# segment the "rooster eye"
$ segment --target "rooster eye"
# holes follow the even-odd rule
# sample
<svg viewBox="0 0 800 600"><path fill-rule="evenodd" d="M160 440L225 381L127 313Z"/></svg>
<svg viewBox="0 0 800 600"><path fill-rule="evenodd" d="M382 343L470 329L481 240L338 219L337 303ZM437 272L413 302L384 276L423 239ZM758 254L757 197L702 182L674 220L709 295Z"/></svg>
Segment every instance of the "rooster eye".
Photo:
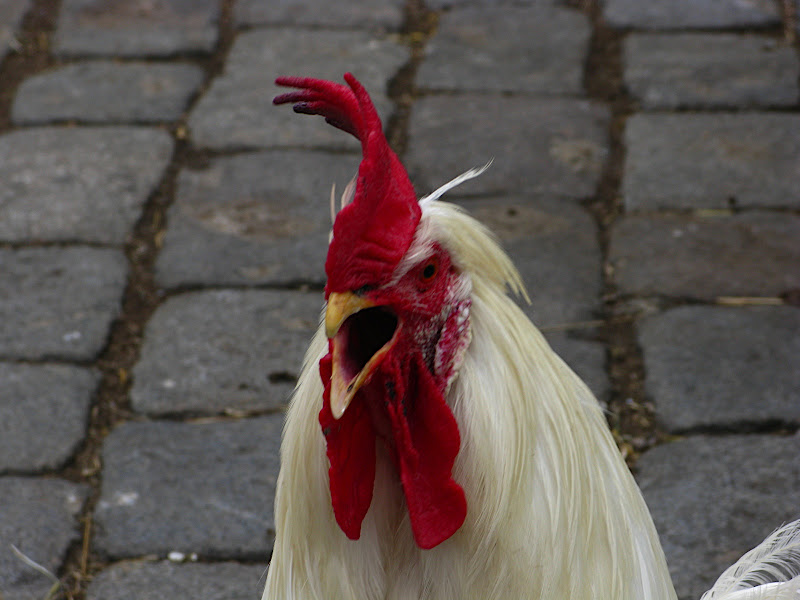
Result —
<svg viewBox="0 0 800 600"><path fill-rule="evenodd" d="M427 262L423 268L420 273L420 280L424 283L428 283L433 280L438 272L438 260L434 257Z"/></svg>

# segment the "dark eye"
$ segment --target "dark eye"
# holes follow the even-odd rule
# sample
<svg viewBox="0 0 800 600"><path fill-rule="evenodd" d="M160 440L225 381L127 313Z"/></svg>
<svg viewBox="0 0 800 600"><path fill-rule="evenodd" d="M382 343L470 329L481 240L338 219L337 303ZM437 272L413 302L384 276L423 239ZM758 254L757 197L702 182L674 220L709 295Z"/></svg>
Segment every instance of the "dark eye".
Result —
<svg viewBox="0 0 800 600"><path fill-rule="evenodd" d="M438 272L439 266L437 257L431 257L425 265L420 272L420 280L424 283L428 283L432 281L436 276Z"/></svg>

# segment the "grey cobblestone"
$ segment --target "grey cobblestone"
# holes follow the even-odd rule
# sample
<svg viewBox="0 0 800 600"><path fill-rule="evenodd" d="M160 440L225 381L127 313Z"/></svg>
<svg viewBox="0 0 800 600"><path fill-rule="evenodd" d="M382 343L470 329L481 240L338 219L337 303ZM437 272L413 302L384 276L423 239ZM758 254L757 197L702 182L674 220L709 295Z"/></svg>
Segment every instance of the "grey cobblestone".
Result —
<svg viewBox="0 0 800 600"><path fill-rule="evenodd" d="M63 0L60 6L58 23L54 37L54 52L60 56L120 56L131 57L154 56L169 56L183 53L202 52L209 53L217 42L217 21L219 17L219 3L215 0L162 0L156 3L149 0L133 0L122 2L97 2L93 0Z"/></svg>
<svg viewBox="0 0 800 600"><path fill-rule="evenodd" d="M724 437L698 436L660 446L644 454L638 464L638 480L657 527L680 600L696 600L726 568L780 525L798 517L800 491L800 436L788 437L753 435Z"/></svg>
<svg viewBox="0 0 800 600"><path fill-rule="evenodd" d="M125 63L108 61L89 61L73 64L27 79L17 92L12 110L13 123L24 125L73 120L85 123L103 123L173 121L179 118L187 106L190 97L203 81L203 71L196 66L183 64Z"/></svg>
<svg viewBox="0 0 800 600"><path fill-rule="evenodd" d="M645 109L684 108L720 108L785 107L796 105L800 96L798 81L800 68L796 51L791 47L771 38L725 34L632 34L626 38L624 55L625 73L625 86Z"/></svg>
<svg viewBox="0 0 800 600"><path fill-rule="evenodd" d="M97 548L104 554L117 559L153 554L162 557L173 551L213 558L232 559L252 559L268 557L274 538L272 499L278 472L278 455L282 414L239 421L196 423L153 422L127 423L114 430L105 441L103 452L104 476L100 499L95 512Z"/></svg>
<svg viewBox="0 0 800 600"><path fill-rule="evenodd" d="M146 598L150 600L195 600L199 598L206 600L252 600L259 597L262 591L266 565L242 565L235 563L197 564L176 564L164 561L156 562L137 562L118 563L101 572L89 585L87 596L88 600L120 600L134 598Z"/></svg>
<svg viewBox="0 0 800 600"><path fill-rule="evenodd" d="M168 133L155 129L123 127L85 128L66 128L48 127L19 130L0 136L0 240L7 242L36 241L74 241L122 244L140 214L143 205L162 175L172 153L172 143Z"/></svg>
<svg viewBox="0 0 800 600"><path fill-rule="evenodd" d="M644 295L660 294L674 297L713 300L719 296L777 296L800 286L800 243L800 218L790 214L754 211L732 215L632 215L619 220L612 231L609 256L618 283L623 292Z"/></svg>
<svg viewBox="0 0 800 600"><path fill-rule="evenodd" d="M276 408L284 404L292 389L306 349L316 329L323 303L322 292L260 291L259 290L195 292L173 297L160 307L147 326L142 355L133 372L132 405L135 410L152 414L167 414L185 412L221 412L225 410L246 410Z"/></svg>
<svg viewBox="0 0 800 600"><path fill-rule="evenodd" d="M3 59L8 51L15 48L17 44L17 32L24 15L31 5L31 0L5 0L0 6L0 61Z"/></svg>
<svg viewBox="0 0 800 600"><path fill-rule="evenodd" d="M311 282L325 284L324 263L331 222L329 204L331 184L336 183L337 195L341 194L349 180L356 173L359 157L324 153L281 150L216 159L205 170L181 172L176 199L168 214L169 226L155 272L159 284L169 288L181 286Z"/></svg>
<svg viewBox="0 0 800 600"><path fill-rule="evenodd" d="M549 94L578 94L582 89L582 72L590 35L590 27L586 17L577 12L544 4L536 4L529 7L509 7L499 12L495 6L480 6L454 10L442 16L435 37L426 45L426 56L418 72L417 84L423 89L469 91L519 91Z"/></svg>
<svg viewBox="0 0 800 600"><path fill-rule="evenodd" d="M281 75L321 77L342 82L342 74L351 70L370 91L379 113L385 122L391 107L385 94L389 79L409 57L408 51L394 42L359 31L330 31L286 28L250 31L239 35L228 58L225 74L217 79L192 113L189 123L195 142L200 146L218 148L291 146L324 147L358 149L357 142L315 119L287 119L286 110L275 109L271 103L272 97L284 90L274 85L274 79Z"/></svg>
<svg viewBox="0 0 800 600"><path fill-rule="evenodd" d="M351 27L384 28L398 30L402 25L404 4L403 0L363 0L357 3L347 3L329 2L325 0L286 0L274 3L261 0L239 0L235 6L236 24L241 26L285 25L300 26Z"/></svg>
<svg viewBox="0 0 800 600"><path fill-rule="evenodd" d="M701 427L732 427L742 423L800 423L800 404L796 395L800 389L800 310L786 306L725 308L703 306L684 306L647 319L639 325L639 340L643 350L647 375L646 386L648 395L654 400L658 417L669 430L684 430Z"/></svg>
<svg viewBox="0 0 800 600"><path fill-rule="evenodd" d="M78 524L76 518L88 494L89 488L57 479L42 479L15 477L0 477L0 497L3 501L0 516L0 593L4 600L40 600L45 597L54 582L27 565L13 552L12 545L28 558L54 573L58 571L70 543L78 539Z"/></svg>
<svg viewBox="0 0 800 600"><path fill-rule="evenodd" d="M744 28L777 26L780 22L780 14L776 3L769 0L652 0L645 2L637 0L608 0L604 3L603 16L607 23L613 27L660 30Z"/></svg>
<svg viewBox="0 0 800 600"><path fill-rule="evenodd" d="M278 75L316 76L338 81L351 70L369 91L421 194L494 157L490 171L448 194L494 230L522 272L534 303L525 309L555 348L611 410L655 406L657 427L648 429L646 410L616 432L625 444L684 436L644 452L637 473L661 533L681 599L696 598L721 571L783 521L799 517L798 435L785 435L799 425L799 276L800 134L797 48L781 41L779 2L772 0L604 0L596 13L574 0L368 0L351 4L316 0L113 0L0 0L0 198L0 573L1 600L42 600L51 584L9 551L9 540L88 599L258 598L274 535L272 516L283 411L322 307L330 183L341 192L360 160L358 142L322 123L270 105ZM78 549L86 543L90 570L82 574Z"/></svg>
<svg viewBox="0 0 800 600"><path fill-rule="evenodd" d="M565 4L560 0L548 0L544 2L541 0L427 0L426 5L435 10L446 10L459 7L482 6L489 6L497 8L504 8L514 6L527 6L543 4Z"/></svg>
<svg viewBox="0 0 800 600"><path fill-rule="evenodd" d="M427 97L416 101L409 126L409 149L406 159L411 176L419 192L428 193L468 169L494 159L492 167L480 177L460 187L458 193L479 194L495 194L507 192L523 192L527 194L547 194L571 198L587 197L593 193L607 154L606 130L608 125L608 112L603 106L580 100L549 100L493 95L462 94L455 96Z"/></svg>
<svg viewBox="0 0 800 600"><path fill-rule="evenodd" d="M0 399L0 472L22 472L58 468L65 462L85 436L91 398L99 380L98 374L84 368L62 365L33 365L0 363L0 379L3 383Z"/></svg>
<svg viewBox="0 0 800 600"><path fill-rule="evenodd" d="M628 149L622 191L626 208L630 210L647 210L669 208L728 208L732 205L744 207L800 207L800 171L797 167L797 158L800 154L800 115L768 113L725 113L711 114L696 113L692 114L655 114L635 115L628 120L624 140Z"/></svg>
<svg viewBox="0 0 800 600"><path fill-rule="evenodd" d="M115 250L81 247L63 248L28 248L16 250L0 248L0 322L6 324L0 331L0 356L5 357L39 360L51 358L85 361L93 360L104 345L112 319L118 314L127 272L127 265L123 254Z"/></svg>

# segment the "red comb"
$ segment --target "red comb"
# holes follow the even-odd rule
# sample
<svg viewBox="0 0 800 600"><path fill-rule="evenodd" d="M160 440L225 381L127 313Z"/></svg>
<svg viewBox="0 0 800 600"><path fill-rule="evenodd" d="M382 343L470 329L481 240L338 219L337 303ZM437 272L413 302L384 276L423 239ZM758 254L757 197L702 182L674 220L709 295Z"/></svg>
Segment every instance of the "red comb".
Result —
<svg viewBox="0 0 800 600"><path fill-rule="evenodd" d="M361 142L363 155L353 201L339 212L333 227L333 237L326 262L326 272L328 276L327 293L357 290L366 285L376 285L388 279L411 244L421 213L412 185L404 168L386 141L378 114L367 92L351 73L345 73L344 78L348 86L319 79L296 77L280 77L275 81L278 85L300 89L277 96L273 104L294 103L294 112L321 115L330 124L354 136Z"/></svg>
<svg viewBox="0 0 800 600"><path fill-rule="evenodd" d="M300 77L278 77L275 83L281 86L301 88L300 90L279 95L272 100L274 105L294 103L294 111L298 113L324 116L328 123L351 134L363 142L371 130L381 130L381 123L372 103L363 87L351 74L347 73L345 79L353 89L330 81ZM354 92L359 93L361 99L357 98Z"/></svg>

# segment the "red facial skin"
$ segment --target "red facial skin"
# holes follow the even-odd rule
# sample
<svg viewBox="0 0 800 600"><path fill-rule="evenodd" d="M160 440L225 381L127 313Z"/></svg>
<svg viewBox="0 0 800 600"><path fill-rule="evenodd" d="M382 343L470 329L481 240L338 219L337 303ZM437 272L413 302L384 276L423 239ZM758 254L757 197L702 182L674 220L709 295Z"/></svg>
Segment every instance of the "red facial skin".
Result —
<svg viewBox="0 0 800 600"><path fill-rule="evenodd" d="M338 523L348 537L357 539L371 500L375 473L375 438L386 446L397 470L403 488L415 538L420 548L432 548L451 536L462 524L466 514L464 491L452 480L451 471L461 442L455 419L444 397L451 369L437 369L437 365L449 366L453 358L441 355L459 347L451 337L463 335L463 329L444 326L461 305L453 305L452 290L458 274L445 250L435 245L433 254L390 285L361 290L360 294L397 316L397 324L391 348L373 372L370 379L358 392L342 417L334 420L330 408L331 352L320 361L320 373L326 386L320 422L327 440L332 501Z"/></svg>

